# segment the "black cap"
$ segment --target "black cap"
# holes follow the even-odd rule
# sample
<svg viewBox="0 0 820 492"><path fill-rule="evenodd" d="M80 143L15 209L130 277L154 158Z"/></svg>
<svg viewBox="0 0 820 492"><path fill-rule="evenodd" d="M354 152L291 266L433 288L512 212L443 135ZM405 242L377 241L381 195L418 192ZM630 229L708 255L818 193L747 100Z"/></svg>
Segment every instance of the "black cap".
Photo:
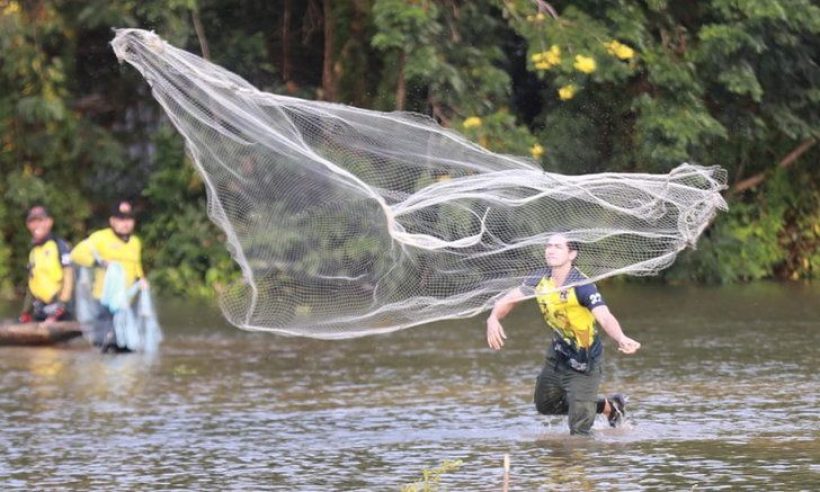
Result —
<svg viewBox="0 0 820 492"><path fill-rule="evenodd" d="M115 203L112 208L111 215L112 217L124 219L129 218L134 218L133 206L130 201L124 200L120 200Z"/></svg>
<svg viewBox="0 0 820 492"><path fill-rule="evenodd" d="M45 206L37 205L30 208L26 216L26 220L27 222L32 220L39 219L49 218L51 216Z"/></svg>

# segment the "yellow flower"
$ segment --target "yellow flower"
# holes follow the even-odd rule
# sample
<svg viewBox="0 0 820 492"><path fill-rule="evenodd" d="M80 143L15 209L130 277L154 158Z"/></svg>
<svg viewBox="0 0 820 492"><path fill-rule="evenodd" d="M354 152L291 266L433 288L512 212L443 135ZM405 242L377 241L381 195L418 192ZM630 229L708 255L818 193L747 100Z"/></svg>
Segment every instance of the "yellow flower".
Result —
<svg viewBox="0 0 820 492"><path fill-rule="evenodd" d="M560 47L556 45L552 45L549 50L550 51L545 52L545 60L551 64L556 65L560 63L561 59L561 52Z"/></svg>
<svg viewBox="0 0 820 492"><path fill-rule="evenodd" d="M533 158L538 159L544 154L545 150L540 144L536 143L531 147L530 152L533 157Z"/></svg>
<svg viewBox="0 0 820 492"><path fill-rule="evenodd" d="M534 64L536 69L542 70L546 70L561 63L561 52L560 47L556 45L552 45L549 50L532 54L531 59Z"/></svg>
<svg viewBox="0 0 820 492"><path fill-rule="evenodd" d="M466 118L463 123L463 127L466 128L473 128L478 127L482 125L482 119L476 116L472 116L467 118Z"/></svg>
<svg viewBox="0 0 820 492"><path fill-rule="evenodd" d="M19 3L15 1L10 1L5 7L2 12L3 16L7 16L12 15L20 11L20 7Z"/></svg>
<svg viewBox="0 0 820 492"><path fill-rule="evenodd" d="M569 84L559 88L558 93L560 100L569 100L573 98L577 90L577 88L573 84Z"/></svg>
<svg viewBox="0 0 820 492"><path fill-rule="evenodd" d="M632 48L617 41L618 40L614 40L609 43L605 45L608 52L614 56L622 60L628 60L634 57L635 53Z"/></svg>
<svg viewBox="0 0 820 492"><path fill-rule="evenodd" d="M581 72L589 74L596 70L597 66L596 62L594 58L581 55L576 55L575 59L574 68Z"/></svg>

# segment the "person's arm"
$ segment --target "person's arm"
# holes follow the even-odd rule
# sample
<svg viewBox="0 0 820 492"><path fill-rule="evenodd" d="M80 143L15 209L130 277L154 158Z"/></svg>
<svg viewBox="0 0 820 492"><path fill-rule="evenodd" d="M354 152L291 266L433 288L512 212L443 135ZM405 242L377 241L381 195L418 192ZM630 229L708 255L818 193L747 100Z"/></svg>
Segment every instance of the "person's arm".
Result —
<svg viewBox="0 0 820 492"><path fill-rule="evenodd" d="M503 327L500 322L515 306L519 302L526 297L520 287L514 289L506 294L496 302L487 320L487 341L489 346L495 350L500 350L504 344L506 337Z"/></svg>
<svg viewBox="0 0 820 492"><path fill-rule="evenodd" d="M29 288L27 287L22 309L18 321L21 323L27 323L32 321L32 317L33 297Z"/></svg>
<svg viewBox="0 0 820 492"><path fill-rule="evenodd" d="M86 238L74 247L70 254L71 261L76 264L83 267L93 267L97 261L95 253L95 248L90 238Z"/></svg>
<svg viewBox="0 0 820 492"><path fill-rule="evenodd" d="M74 271L72 267L68 266L63 268L63 281L61 290L58 296L58 301L66 304L70 302L72 298L73 293L74 277Z"/></svg>
<svg viewBox="0 0 820 492"><path fill-rule="evenodd" d="M615 340L618 345L618 350L626 354L632 354L642 347L640 343L625 335L618 321L610 311L606 305L600 305L592 309L592 313L601 327L609 336Z"/></svg>
<svg viewBox="0 0 820 492"><path fill-rule="evenodd" d="M141 252L141 242L138 242L138 246L136 272L137 279L140 281L141 288L143 289L147 288L148 284L144 271L142 263ZM134 238L136 239L139 241L139 238Z"/></svg>
<svg viewBox="0 0 820 492"><path fill-rule="evenodd" d="M71 263L72 261L70 256L71 252L70 247L65 241L59 240L58 243L58 250L63 274L62 285L61 289L58 295L58 301L66 304L70 302L72 298L74 282L74 271Z"/></svg>

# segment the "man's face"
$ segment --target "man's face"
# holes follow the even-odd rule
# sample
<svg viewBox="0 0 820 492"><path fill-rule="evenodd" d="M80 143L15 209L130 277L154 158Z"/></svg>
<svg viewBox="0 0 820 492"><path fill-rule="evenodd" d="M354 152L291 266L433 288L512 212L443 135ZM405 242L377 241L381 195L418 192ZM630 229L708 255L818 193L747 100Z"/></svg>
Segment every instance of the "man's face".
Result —
<svg viewBox="0 0 820 492"><path fill-rule="evenodd" d="M111 227L114 232L118 235L123 236L130 235L133 231L135 226L135 222L134 218L111 217L109 221Z"/></svg>
<svg viewBox="0 0 820 492"><path fill-rule="evenodd" d="M574 260L577 255L577 251L571 250L569 248L567 238L561 234L556 234L549 238L545 250L545 259L548 266L553 267L560 267L570 263Z"/></svg>
<svg viewBox="0 0 820 492"><path fill-rule="evenodd" d="M43 240L50 234L53 224L53 219L49 217L35 217L26 222L27 227L32 236L33 241L37 243Z"/></svg>

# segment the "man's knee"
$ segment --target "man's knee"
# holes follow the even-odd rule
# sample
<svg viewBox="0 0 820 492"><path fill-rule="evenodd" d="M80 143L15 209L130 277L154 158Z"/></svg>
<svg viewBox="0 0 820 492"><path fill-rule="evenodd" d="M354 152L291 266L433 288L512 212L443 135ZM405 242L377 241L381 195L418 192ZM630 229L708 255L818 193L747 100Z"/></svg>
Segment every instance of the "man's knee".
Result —
<svg viewBox="0 0 820 492"><path fill-rule="evenodd" d="M596 401L575 401L570 404L568 422L570 429L570 433L574 435L589 435L595 420Z"/></svg>
<svg viewBox="0 0 820 492"><path fill-rule="evenodd" d="M550 401L535 401L535 405L536 409L540 414L547 415L561 415L567 413L565 408L560 402Z"/></svg>
<svg viewBox="0 0 820 492"><path fill-rule="evenodd" d="M536 409L540 414L549 415L558 415L567 414L568 409L565 396L559 388L545 388L541 385L537 385L534 396L534 401Z"/></svg>

